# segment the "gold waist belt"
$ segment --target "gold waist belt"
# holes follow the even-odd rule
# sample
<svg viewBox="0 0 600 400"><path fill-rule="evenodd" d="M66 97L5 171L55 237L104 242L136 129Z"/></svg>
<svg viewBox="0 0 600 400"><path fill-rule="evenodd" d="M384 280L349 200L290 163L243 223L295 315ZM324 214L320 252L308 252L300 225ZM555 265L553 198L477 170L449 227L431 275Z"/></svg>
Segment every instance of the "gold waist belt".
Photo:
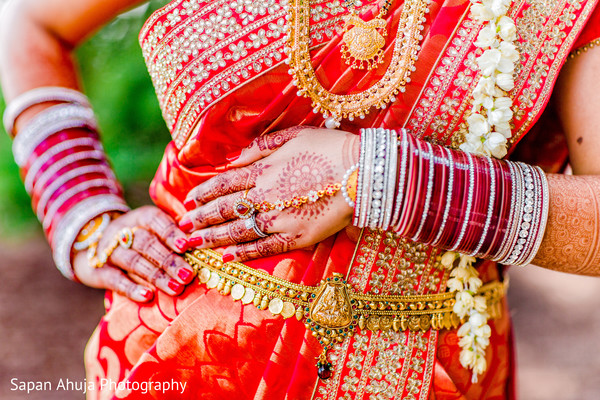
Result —
<svg viewBox="0 0 600 400"><path fill-rule="evenodd" d="M366 294L357 292L347 283L341 274L334 273L332 277L323 279L318 286L309 286L292 283L237 262L223 263L221 255L211 250L204 249L185 254L186 259L194 268L201 284L205 284L209 289L216 288L222 295L230 295L235 301L240 300L244 304L252 303L260 310L268 309L272 314L288 318L295 316L299 320L306 319L306 325L324 346L336 341L341 342L354 331L355 327L376 331L392 329L396 331L403 330L421 331L457 328L462 322L453 311L455 300L455 293L446 292L437 294L406 296L390 296ZM494 281L482 286L477 293L486 297L491 319L501 316L501 300L505 292L505 283Z"/></svg>

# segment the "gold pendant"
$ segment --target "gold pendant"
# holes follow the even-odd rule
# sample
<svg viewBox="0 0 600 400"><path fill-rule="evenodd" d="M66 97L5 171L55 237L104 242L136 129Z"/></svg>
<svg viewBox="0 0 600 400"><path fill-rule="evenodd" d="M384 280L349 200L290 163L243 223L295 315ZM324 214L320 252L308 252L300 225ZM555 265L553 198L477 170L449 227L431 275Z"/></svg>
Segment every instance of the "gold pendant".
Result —
<svg viewBox="0 0 600 400"><path fill-rule="evenodd" d="M373 69L383 62L383 49L387 33L385 29L386 25L386 21L380 18L375 18L368 21L363 20L353 13L345 18L345 32L343 36L342 52L342 56L346 63L353 69L364 69L365 67L369 70ZM384 29L381 33L377 30Z"/></svg>

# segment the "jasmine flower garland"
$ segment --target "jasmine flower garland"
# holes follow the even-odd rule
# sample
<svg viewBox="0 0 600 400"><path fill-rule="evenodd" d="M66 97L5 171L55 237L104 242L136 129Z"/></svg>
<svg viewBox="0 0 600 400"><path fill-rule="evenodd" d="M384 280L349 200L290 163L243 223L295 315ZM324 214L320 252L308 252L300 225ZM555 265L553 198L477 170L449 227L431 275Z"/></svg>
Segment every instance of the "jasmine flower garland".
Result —
<svg viewBox="0 0 600 400"><path fill-rule="evenodd" d="M514 43L516 39L516 24L506 14L511 4L511 0L472 0L471 17L484 25L474 44L485 51L476 59L481 75L473 93L473 104L470 115L467 119L468 132L465 136L465 142L460 145L460 149L466 152L498 158L503 158L507 153L508 140L512 135L510 123L513 117L512 100L507 93L514 88L514 77L515 65L519 58L519 53ZM476 269L472 265L477 260L473 257L452 252L446 252L442 257L442 264L451 270L448 282L448 291L456 292L454 312L459 318L466 320L457 332L461 349L460 362L462 366L472 370L472 382L477 382L478 378L487 368L485 353L490 341L491 329L487 322L489 318L485 297L476 294L482 284Z"/></svg>

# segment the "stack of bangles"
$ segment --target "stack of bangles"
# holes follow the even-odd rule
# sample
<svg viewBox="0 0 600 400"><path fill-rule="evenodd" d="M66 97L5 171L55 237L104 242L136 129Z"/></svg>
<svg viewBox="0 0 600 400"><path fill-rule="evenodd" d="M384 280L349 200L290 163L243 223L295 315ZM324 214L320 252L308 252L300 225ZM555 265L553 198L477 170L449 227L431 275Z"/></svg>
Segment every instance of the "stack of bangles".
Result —
<svg viewBox="0 0 600 400"><path fill-rule="evenodd" d="M379 129L361 129L361 145L359 163L348 170L342 183L342 191L346 200L354 209L354 225L384 230L389 228L412 240L465 254L494 260L504 264L527 265L532 261L542 241L548 214L548 184L542 169L517 162L498 160L433 145L410 135L404 129L399 138L395 130Z"/></svg>
<svg viewBox="0 0 600 400"><path fill-rule="evenodd" d="M103 230L115 214L129 210L122 196L122 191L108 163L97 132L97 123L87 97L78 91L61 87L40 87L24 93L8 104L3 117L4 126L9 135L14 136L15 120L25 111L38 104L55 103L37 114L20 128L13 142L14 159L21 170L26 189L32 199L32 206L44 228L45 233L52 248L54 261L62 274L74 280L71 258L72 249L82 250L97 242Z"/></svg>

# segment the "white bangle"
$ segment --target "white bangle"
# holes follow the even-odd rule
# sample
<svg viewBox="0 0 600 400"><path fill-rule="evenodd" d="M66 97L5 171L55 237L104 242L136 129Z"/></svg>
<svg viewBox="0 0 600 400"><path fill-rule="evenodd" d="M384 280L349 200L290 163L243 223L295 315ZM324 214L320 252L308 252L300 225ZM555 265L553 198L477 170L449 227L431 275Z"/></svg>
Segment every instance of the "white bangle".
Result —
<svg viewBox="0 0 600 400"><path fill-rule="evenodd" d="M90 107L89 99L82 93L76 90L63 87L55 87L49 86L47 87L39 87L25 92L10 102L5 109L3 117L3 123L6 131L10 136L14 136L14 125L16 120L24 111L33 106L39 104L52 101L58 101L79 104L83 106Z"/></svg>
<svg viewBox="0 0 600 400"><path fill-rule="evenodd" d="M91 108L73 104L63 104L51 107L37 114L21 131L15 138L13 142L13 153L15 161L19 167L23 167L37 146L41 144L44 140L53 134L66 129L77 128L88 128L93 130L97 130L97 123Z"/></svg>
<svg viewBox="0 0 600 400"><path fill-rule="evenodd" d="M71 252L73 244L82 228L92 219L103 213L114 211L121 212L128 212L129 208L121 197L111 194L102 194L87 198L73 206L57 224L56 228L53 234L53 241L52 245L54 261L57 267L66 278L73 280L74 274L71 262Z"/></svg>
<svg viewBox="0 0 600 400"><path fill-rule="evenodd" d="M102 151L103 147L98 139L90 137L83 137L63 141L51 147L38 157L35 160L28 169L24 181L26 191L31 195L34 185L35 178L40 170L51 158L64 151L71 148L87 146L92 148L97 151Z"/></svg>

